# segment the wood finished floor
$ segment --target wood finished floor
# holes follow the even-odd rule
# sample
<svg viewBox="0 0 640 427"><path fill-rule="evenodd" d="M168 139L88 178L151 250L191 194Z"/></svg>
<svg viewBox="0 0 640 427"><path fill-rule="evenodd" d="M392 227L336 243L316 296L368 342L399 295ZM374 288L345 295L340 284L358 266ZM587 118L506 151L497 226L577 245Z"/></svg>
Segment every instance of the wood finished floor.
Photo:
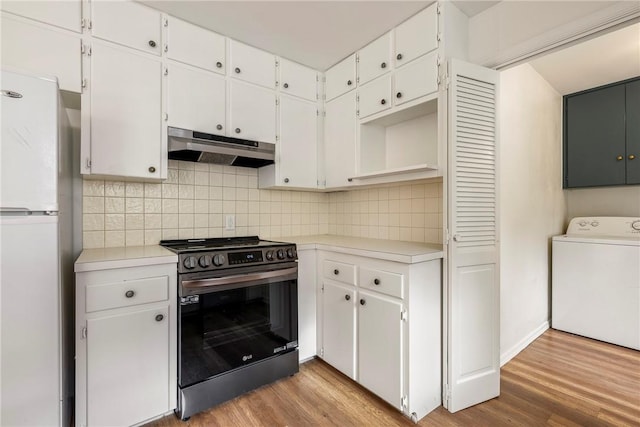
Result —
<svg viewBox="0 0 640 427"><path fill-rule="evenodd" d="M418 426L640 426L640 352L553 330L549 330L501 369L501 397L452 414L440 407L421 420ZM301 365L299 374L254 391L194 416L185 423L169 415L147 425L151 427L256 426L409 426L415 425L390 406L322 361L314 360Z"/></svg>

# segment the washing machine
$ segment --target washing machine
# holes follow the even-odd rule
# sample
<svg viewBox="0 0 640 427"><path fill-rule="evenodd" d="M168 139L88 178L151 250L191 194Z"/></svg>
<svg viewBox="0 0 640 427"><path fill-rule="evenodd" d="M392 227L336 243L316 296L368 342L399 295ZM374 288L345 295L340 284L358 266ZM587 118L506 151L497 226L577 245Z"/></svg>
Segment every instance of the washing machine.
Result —
<svg viewBox="0 0 640 427"><path fill-rule="evenodd" d="M640 218L628 217L579 217L571 220L565 235L554 237L552 243L552 309L551 326L556 329L627 347L640 350Z"/></svg>

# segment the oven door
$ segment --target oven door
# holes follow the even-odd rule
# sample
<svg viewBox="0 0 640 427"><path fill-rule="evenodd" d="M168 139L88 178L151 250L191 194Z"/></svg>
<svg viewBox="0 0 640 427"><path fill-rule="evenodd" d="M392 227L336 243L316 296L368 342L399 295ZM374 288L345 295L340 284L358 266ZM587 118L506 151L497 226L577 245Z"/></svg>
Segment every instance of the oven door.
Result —
<svg viewBox="0 0 640 427"><path fill-rule="evenodd" d="M298 337L297 312L297 263L289 263L281 268L266 270L264 266L244 269L245 273L226 276L204 278L185 274L180 279L179 339L179 387L184 388L246 365L296 349Z"/></svg>

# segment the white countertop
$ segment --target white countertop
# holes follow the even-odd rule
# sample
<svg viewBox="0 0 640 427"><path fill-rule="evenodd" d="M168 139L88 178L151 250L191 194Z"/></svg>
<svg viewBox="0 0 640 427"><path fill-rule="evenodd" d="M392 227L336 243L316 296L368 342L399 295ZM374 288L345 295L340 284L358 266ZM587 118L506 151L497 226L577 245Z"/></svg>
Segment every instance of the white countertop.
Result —
<svg viewBox="0 0 640 427"><path fill-rule="evenodd" d="M75 272L84 272L109 269L174 263L178 263L178 256L174 253L158 245L152 245L148 246L139 246L110 248L88 249L83 250L81 254L76 261L74 266Z"/></svg>
<svg viewBox="0 0 640 427"><path fill-rule="evenodd" d="M342 253L400 262L410 264L443 258L442 245L425 243L386 240L330 235L313 235L311 236L290 236L279 238L272 238L268 240L296 243L298 250L319 249Z"/></svg>

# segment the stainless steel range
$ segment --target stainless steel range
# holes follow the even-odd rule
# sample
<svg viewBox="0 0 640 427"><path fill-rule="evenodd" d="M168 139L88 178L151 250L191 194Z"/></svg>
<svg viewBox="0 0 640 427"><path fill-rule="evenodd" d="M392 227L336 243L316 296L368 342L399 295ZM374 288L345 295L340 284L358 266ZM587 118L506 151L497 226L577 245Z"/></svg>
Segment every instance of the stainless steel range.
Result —
<svg viewBox="0 0 640 427"><path fill-rule="evenodd" d="M178 386L179 390L177 414L183 421L196 413L263 385L298 372L297 252L294 244L261 240L253 237L178 240L165 240L160 244L179 255L178 272Z"/></svg>

